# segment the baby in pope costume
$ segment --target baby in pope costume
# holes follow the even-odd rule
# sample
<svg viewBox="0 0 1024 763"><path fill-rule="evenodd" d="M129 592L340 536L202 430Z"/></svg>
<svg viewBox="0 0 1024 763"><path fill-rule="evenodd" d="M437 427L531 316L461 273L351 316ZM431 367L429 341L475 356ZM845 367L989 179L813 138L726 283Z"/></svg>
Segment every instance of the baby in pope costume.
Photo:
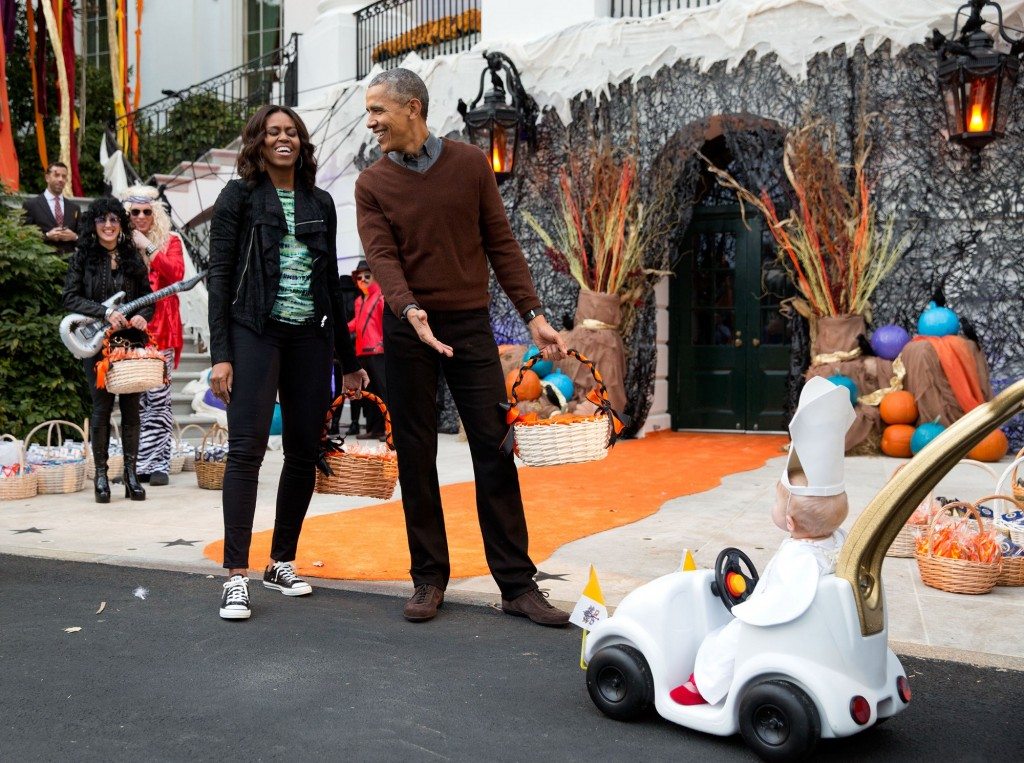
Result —
<svg viewBox="0 0 1024 763"><path fill-rule="evenodd" d="M698 650L693 673L688 681L671 691L672 698L681 705L716 704L724 699L731 685L741 622L756 626L767 626L788 622L803 614L813 601L820 577L834 572L840 549L846 534L839 528L849 512L844 480L844 444L846 432L855 419L848 390L820 377L813 377L803 388L797 410L790 424L791 446L786 467L776 488L772 517L777 527L790 533L768 564L750 597L732 608L735 619L708 634Z"/></svg>

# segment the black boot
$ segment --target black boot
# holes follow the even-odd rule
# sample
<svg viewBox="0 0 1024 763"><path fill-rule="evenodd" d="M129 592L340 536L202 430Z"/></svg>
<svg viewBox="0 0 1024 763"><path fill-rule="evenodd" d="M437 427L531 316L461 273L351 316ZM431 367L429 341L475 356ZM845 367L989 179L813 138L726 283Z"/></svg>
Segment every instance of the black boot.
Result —
<svg viewBox="0 0 1024 763"><path fill-rule="evenodd" d="M140 483L136 471L136 467L140 433L140 428L138 424L133 425L122 423L122 442L124 454L124 468L123 475L125 487L125 497L135 501L142 501L146 499L146 492Z"/></svg>
<svg viewBox="0 0 1024 763"><path fill-rule="evenodd" d="M90 425L90 434L95 468L94 475L94 492L96 503L110 503L111 494L108 476L108 452L110 428L108 424Z"/></svg>

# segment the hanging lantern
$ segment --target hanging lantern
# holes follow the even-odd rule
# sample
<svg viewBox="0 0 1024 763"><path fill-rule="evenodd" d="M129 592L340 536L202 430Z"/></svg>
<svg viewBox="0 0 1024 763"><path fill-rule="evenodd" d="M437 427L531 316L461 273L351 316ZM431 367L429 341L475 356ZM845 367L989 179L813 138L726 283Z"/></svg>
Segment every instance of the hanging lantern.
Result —
<svg viewBox="0 0 1024 763"><path fill-rule="evenodd" d="M514 171L519 145L524 138L532 148L535 141L535 125L538 111L536 103L523 89L518 71L512 61L500 52L484 52L487 65L481 75L480 90L472 103L468 107L460 98L458 108L465 122L470 141L482 149L489 158L492 168L499 183L508 178ZM490 73L491 89L484 95L485 79ZM503 72L506 82L501 81ZM478 107L482 97L483 103Z"/></svg>
<svg viewBox="0 0 1024 763"><path fill-rule="evenodd" d="M977 154L986 144L1004 136L1020 67L1020 55L1024 50L1021 40L1014 40L1005 33L1000 5L990 0L972 0L958 9L953 35L948 39L935 29L932 43L938 54L938 81L944 103L949 140L965 146ZM981 28L986 22L981 13L986 6L992 6L997 14L999 39L1009 45L1010 53L995 49L995 40ZM960 13L967 9L971 12L960 30Z"/></svg>

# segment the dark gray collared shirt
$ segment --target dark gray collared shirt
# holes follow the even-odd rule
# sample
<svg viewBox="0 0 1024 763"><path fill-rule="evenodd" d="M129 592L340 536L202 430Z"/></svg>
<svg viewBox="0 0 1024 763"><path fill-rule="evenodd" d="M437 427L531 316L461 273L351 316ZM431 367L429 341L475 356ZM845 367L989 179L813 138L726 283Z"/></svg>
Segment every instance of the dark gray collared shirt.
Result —
<svg viewBox="0 0 1024 763"><path fill-rule="evenodd" d="M436 162L440 155L443 144L439 138L430 133L418 154L414 155L405 154L399 151L393 151L386 154L390 159L400 165L417 172L424 173Z"/></svg>

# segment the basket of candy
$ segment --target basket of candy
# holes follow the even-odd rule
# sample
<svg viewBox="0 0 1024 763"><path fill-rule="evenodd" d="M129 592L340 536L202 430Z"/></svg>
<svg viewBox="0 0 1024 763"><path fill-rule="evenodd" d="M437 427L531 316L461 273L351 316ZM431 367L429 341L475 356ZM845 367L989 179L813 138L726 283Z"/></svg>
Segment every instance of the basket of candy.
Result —
<svg viewBox="0 0 1024 763"><path fill-rule="evenodd" d="M161 387L168 383L166 360L149 333L135 329L116 330L109 329L103 343L102 359L96 363L97 387L104 388L111 394L134 394Z"/></svg>
<svg viewBox="0 0 1024 763"><path fill-rule="evenodd" d="M1024 448L1016 456L1014 460L1005 470L997 481L995 493L1000 494L1006 494L1007 490L1004 486L1009 482L1009 492L1018 504L1024 503L1024 477L1018 477L1018 471L1024 463ZM1006 529L1014 543L1020 546L1024 546L1024 521L1020 522L1011 522L1007 524Z"/></svg>
<svg viewBox="0 0 1024 763"><path fill-rule="evenodd" d="M573 348L567 354L588 367L595 380L596 386L586 397L594 406L594 414L580 415L560 412L543 419L536 414L523 414L519 408L519 388L526 372L543 359L540 354L533 355L521 368L512 386L505 419L512 429L502 445L507 450L511 448L527 464L533 466L558 465L604 459L627 422L624 416L612 409L602 377L592 362Z"/></svg>
<svg viewBox="0 0 1024 763"><path fill-rule="evenodd" d="M31 466L26 464L24 450L22 442L10 434L2 434L0 438L0 500L21 500L37 495L38 489L38 475Z"/></svg>
<svg viewBox="0 0 1024 763"><path fill-rule="evenodd" d="M211 428L205 432L199 449L195 453L194 469L196 473L198 486L203 489L222 490L228 455L227 430L217 424L213 424Z"/></svg>
<svg viewBox="0 0 1024 763"><path fill-rule="evenodd" d="M926 532L917 540L916 557L922 580L928 586L953 593L982 594L990 592L995 586L1001 572L1002 556L995 533L987 527L977 508L969 502L958 501L947 504L932 516ZM947 512L953 515L947 519Z"/></svg>
<svg viewBox="0 0 1024 763"><path fill-rule="evenodd" d="M86 470L85 437L84 430L76 424L62 420L54 420L41 423L29 432L25 440L25 459L38 475L38 494L63 494L77 492L84 487ZM82 437L82 442L64 441L61 432L62 425L78 432ZM45 445L31 443L32 437L44 427L48 428Z"/></svg>
<svg viewBox="0 0 1024 763"><path fill-rule="evenodd" d="M997 494L980 498L977 504L979 512L983 518L991 519L1003 558L1001 571L996 585L1012 587L1024 586L1024 543L1018 543L1013 536L1014 529L1019 533L1024 532L1024 501L1015 500L1012 496Z"/></svg>
<svg viewBox="0 0 1024 763"><path fill-rule="evenodd" d="M915 557L917 541L925 531L933 515L941 510L944 504L957 500L937 498L933 494L929 494L918 506L899 532L887 551L885 556L901 558L911 558ZM988 464L971 459L963 459L953 467L967 466L982 471L993 478L996 474ZM893 473L894 477L906 464L902 464Z"/></svg>
<svg viewBox="0 0 1024 763"><path fill-rule="evenodd" d="M119 427L116 422L111 421L112 435L108 441L108 475L120 475L123 470L123 452L120 437ZM86 475L87 479L94 480L95 476L95 462L92 445L89 441L90 433L89 419L86 419L83 425L83 430L85 439Z"/></svg>
<svg viewBox="0 0 1024 763"><path fill-rule="evenodd" d="M316 493L356 496L387 499L392 497L398 478L397 456L394 449L390 416L386 406L380 398L368 392L345 392L334 400L326 414L321 439L315 486ZM347 399L364 399L376 404L384 415L385 443L375 443L368 447L357 445L345 445L344 438L329 436L329 430L336 413Z"/></svg>

